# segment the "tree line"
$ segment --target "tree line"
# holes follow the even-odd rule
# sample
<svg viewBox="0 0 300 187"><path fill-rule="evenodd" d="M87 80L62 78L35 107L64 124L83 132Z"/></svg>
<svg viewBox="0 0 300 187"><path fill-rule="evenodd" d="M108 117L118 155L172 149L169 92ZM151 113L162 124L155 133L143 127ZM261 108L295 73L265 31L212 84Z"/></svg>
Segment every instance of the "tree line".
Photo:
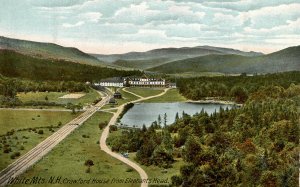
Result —
<svg viewBox="0 0 300 187"><path fill-rule="evenodd" d="M249 95L257 91L262 87L270 87L279 86L285 88L289 87L290 83L295 83L295 84L300 82L300 72L289 72L285 73L281 73L261 75L247 76L244 73L240 76L231 76L209 77L183 78L177 80L177 86L180 93L184 96L189 99L195 100L199 100L204 99L208 97L214 97L220 99L233 100L239 103L243 103L247 100Z"/></svg>
<svg viewBox="0 0 300 187"><path fill-rule="evenodd" d="M36 81L23 79L3 77L0 73L0 105L3 106L13 106L22 105L21 101L17 98L17 93L20 92L47 92L45 91L52 92L89 92L90 88L89 86L84 83L72 81ZM45 102L44 103L40 102L27 103L27 104L34 105L56 105L55 103Z"/></svg>

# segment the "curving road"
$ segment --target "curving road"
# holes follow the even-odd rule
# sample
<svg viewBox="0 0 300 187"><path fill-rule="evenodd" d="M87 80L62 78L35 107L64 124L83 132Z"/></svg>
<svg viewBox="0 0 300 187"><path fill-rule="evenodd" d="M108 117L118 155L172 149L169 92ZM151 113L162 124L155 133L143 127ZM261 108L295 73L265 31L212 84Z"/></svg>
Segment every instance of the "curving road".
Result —
<svg viewBox="0 0 300 187"><path fill-rule="evenodd" d="M65 138L73 131L80 126L89 118L103 106L107 103L109 99L109 95L105 95L100 102L88 109L83 113L62 127L57 131L40 143L35 147L25 154L18 159L0 172L0 186L4 186L8 184L9 180L16 177L24 172L33 165L44 156L48 153L58 144Z"/></svg>
<svg viewBox="0 0 300 187"><path fill-rule="evenodd" d="M146 173L140 166L126 158L119 154L111 151L109 147L107 146L106 141L109 134L109 128L110 126L115 124L119 115L120 115L123 110L124 106L128 103L131 103L129 102L128 102L116 108L117 110L116 114L115 112L114 114L110 121L103 131L103 132L100 138L100 146L101 150L102 150L108 154L121 161L134 169L138 172L142 180L141 187L148 187L148 177ZM132 103L136 103L145 100L161 96L165 94L169 89L169 88L163 90L165 91L157 95L146 97L138 96L137 94L133 94L141 98L130 102ZM131 94L133 93L125 89L122 90Z"/></svg>

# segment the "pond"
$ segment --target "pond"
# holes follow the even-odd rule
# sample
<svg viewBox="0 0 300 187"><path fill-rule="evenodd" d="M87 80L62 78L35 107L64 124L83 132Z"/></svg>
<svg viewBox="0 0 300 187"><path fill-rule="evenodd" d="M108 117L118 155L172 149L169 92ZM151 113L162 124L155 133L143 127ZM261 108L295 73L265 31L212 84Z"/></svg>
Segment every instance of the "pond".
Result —
<svg viewBox="0 0 300 187"><path fill-rule="evenodd" d="M129 126L142 127L143 123L144 124L149 127L153 122L157 120L159 115L161 115L162 122L165 112L167 115L167 125L172 124L175 120L176 113L178 112L180 118L183 111L189 115L193 115L197 113L200 113L202 109L211 115L215 111L219 111L220 107L225 108L231 109L234 105L216 104L191 103L179 102L174 103L141 103L135 104L133 108L132 108L125 114L121 120L121 124Z"/></svg>

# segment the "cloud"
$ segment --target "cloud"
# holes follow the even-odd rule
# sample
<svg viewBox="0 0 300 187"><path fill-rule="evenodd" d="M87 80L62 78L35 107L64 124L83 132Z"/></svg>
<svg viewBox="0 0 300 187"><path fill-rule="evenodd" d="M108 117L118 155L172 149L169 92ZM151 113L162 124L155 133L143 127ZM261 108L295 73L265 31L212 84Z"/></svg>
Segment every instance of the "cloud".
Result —
<svg viewBox="0 0 300 187"><path fill-rule="evenodd" d="M162 7L157 7L153 3L143 2L139 4L134 4L127 7L122 8L117 11L112 18L112 21L116 23L131 23L139 25L142 25L150 23L156 23L161 24L175 22L179 23L183 22L188 23L194 22L198 22L205 16L205 12L199 11L193 11L190 6L181 6L177 5L173 2L164 2L167 6L162 5Z"/></svg>
<svg viewBox="0 0 300 187"><path fill-rule="evenodd" d="M67 23L63 23L63 25L62 26L66 28L69 28L78 27L84 24L86 22L82 21L79 21L73 24Z"/></svg>
<svg viewBox="0 0 300 187"><path fill-rule="evenodd" d="M282 35L292 34L296 35L300 35L300 18L298 18L298 19L294 21L288 20L287 21L285 25L280 25L270 28L256 28L246 27L244 30L246 34L260 36L270 36L270 33L272 33L272 35L271 36L274 37Z"/></svg>
<svg viewBox="0 0 300 187"><path fill-rule="evenodd" d="M29 1L33 6L42 7L54 8L61 7L66 7L79 6L84 4L85 3L90 2L95 0L53 0L49 1L41 0L29 0Z"/></svg>
<svg viewBox="0 0 300 187"><path fill-rule="evenodd" d="M300 17L300 4L292 4L286 5L285 4L277 6L260 8L260 9L250 11L241 13L245 19L249 19L251 22L251 26L255 28L270 28L285 24L288 20L295 20Z"/></svg>
<svg viewBox="0 0 300 187"><path fill-rule="evenodd" d="M215 7L228 9L237 11L244 12L259 9L265 7L269 7L287 4L299 3L299 1L297 0L259 0L259 2L256 0L242 0L238 1L231 1L233 2L225 1L220 2L218 1L207 1L203 2L203 5L211 7Z"/></svg>
<svg viewBox="0 0 300 187"><path fill-rule="evenodd" d="M299 0L205 0L150 0L146 1L140 0L120 0L116 1L106 0L27 0L23 1L15 0L3 1L0 16L0 34L11 33L18 35L33 35L53 38L53 40L70 41L66 44L77 43L84 43L84 47L91 49L96 41L104 45L115 44L130 45L132 50L134 44L144 49L156 46L177 46L208 45L221 44L231 46L239 44L251 47L256 46L280 46L280 42L287 41L281 46L293 45L292 38L299 38L300 31L300 5ZM141 47L142 43L146 46Z"/></svg>
<svg viewBox="0 0 300 187"><path fill-rule="evenodd" d="M87 13L81 14L80 17L88 21L96 23L98 22L102 15L101 13L97 12L89 12Z"/></svg>

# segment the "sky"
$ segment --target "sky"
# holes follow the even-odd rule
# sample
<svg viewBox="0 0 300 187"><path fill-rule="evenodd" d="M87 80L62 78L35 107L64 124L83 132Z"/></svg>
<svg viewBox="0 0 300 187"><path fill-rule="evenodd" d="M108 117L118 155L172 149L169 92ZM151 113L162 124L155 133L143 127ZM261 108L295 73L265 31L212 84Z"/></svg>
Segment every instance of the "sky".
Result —
<svg viewBox="0 0 300 187"><path fill-rule="evenodd" d="M145 1L137 0L0 0L0 36L44 42L49 42L70 47L76 47L85 52L103 54L115 54L133 51L145 51L156 48L173 47L189 47L207 45L233 48L248 51L257 51L269 53L291 46L300 45L300 0L149 0Z"/></svg>

